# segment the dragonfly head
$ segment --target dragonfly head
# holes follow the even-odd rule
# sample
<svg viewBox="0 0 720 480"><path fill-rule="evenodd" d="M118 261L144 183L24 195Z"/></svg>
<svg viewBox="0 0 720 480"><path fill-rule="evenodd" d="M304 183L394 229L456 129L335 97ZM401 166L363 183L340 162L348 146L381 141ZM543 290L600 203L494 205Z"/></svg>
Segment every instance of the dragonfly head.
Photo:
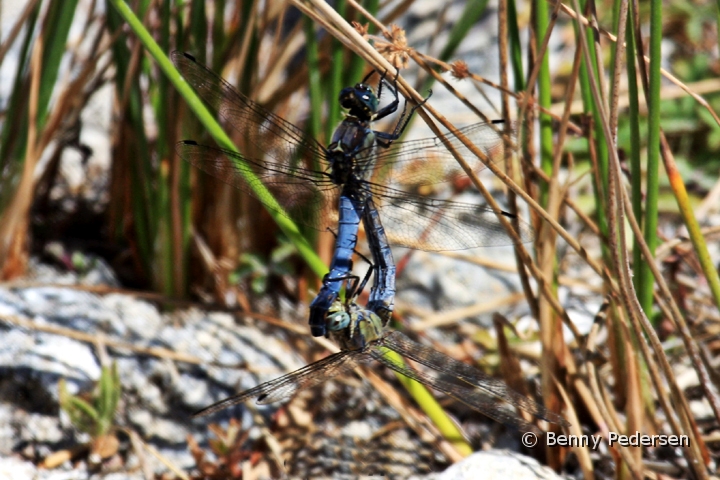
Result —
<svg viewBox="0 0 720 480"><path fill-rule="evenodd" d="M361 120L371 121L378 108L378 99L373 88L365 83L359 83L352 87L344 88L341 92L339 97L340 103L343 108L348 109L350 114Z"/></svg>
<svg viewBox="0 0 720 480"><path fill-rule="evenodd" d="M359 306L353 302L345 303L338 300L333 303L332 307L328 310L328 314L326 318L326 327L333 336L336 341L341 344L342 348L349 349L360 349L364 348L371 342L380 338L383 328L380 318L373 312Z"/></svg>
<svg viewBox="0 0 720 480"><path fill-rule="evenodd" d="M328 311L328 314L326 318L326 326L329 331L336 332L345 329L350 323L350 314L345 309L343 303L339 301L335 301Z"/></svg>

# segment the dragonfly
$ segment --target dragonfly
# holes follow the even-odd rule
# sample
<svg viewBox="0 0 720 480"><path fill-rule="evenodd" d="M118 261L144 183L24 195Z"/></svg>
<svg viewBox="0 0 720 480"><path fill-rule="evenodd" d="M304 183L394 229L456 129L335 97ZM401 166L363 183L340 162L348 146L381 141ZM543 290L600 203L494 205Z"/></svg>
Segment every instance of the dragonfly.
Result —
<svg viewBox="0 0 720 480"><path fill-rule="evenodd" d="M358 286L353 276L352 300L344 302L336 298L328 312L326 327L334 341L341 347L341 351L274 380L267 382L218 402L195 413L194 417L209 415L255 397L258 404L268 404L282 400L302 390L316 386L336 376L345 374L356 367L377 361L398 373L438 390L501 423L525 431L537 431L536 427L514 412L509 406L517 407L543 420L565 426L571 426L564 418L510 388L501 381L493 378L467 364L412 340L401 332L392 330L389 326L394 290L394 261L376 210L370 198L366 223L371 253L374 261L379 260L380 266L371 264L371 268ZM374 269L374 282L366 307L359 307L355 301ZM416 370L409 367L400 357L408 359L424 366L428 370Z"/></svg>
<svg viewBox="0 0 720 480"><path fill-rule="evenodd" d="M353 253L368 199L373 198L388 230L392 232L391 244L430 251L459 250L483 246L508 245L512 242L497 215L516 220L520 242L532 241L532 229L511 214L472 204L418 195L407 189L450 182L464 174L448 151L449 147L464 157L476 173L484 168L483 164L460 139L466 137L490 159L498 158L505 141L496 121L480 123L447 133L444 140L436 138L398 142L418 104L407 111L407 101L392 133L373 130L371 124L396 112L400 104L395 80L393 85L382 74L377 93L365 80L341 91L339 101L348 114L335 131L329 145L324 146L290 122L274 114L235 89L226 81L186 53L172 52L171 58L185 79L212 109L258 153L254 155L225 150L188 140L177 143L176 150L181 157L203 171L234 187L254 196L252 181L262 182L277 200L277 205L258 198L267 208L290 218L297 223L324 231L335 219L328 215L334 205L338 206L338 230L333 259L320 291L310 306L310 325L313 336L327 336L326 316L351 274ZM395 99L383 108L378 107L384 83ZM257 180L248 181L243 173L247 169L253 170Z"/></svg>
<svg viewBox="0 0 720 480"><path fill-rule="evenodd" d="M412 340L401 332L390 329L387 325L387 317L357 305L354 300L344 302L338 299L333 302L326 318L330 335L341 347L341 351L288 374L227 398L194 413L193 417L206 416L253 398L260 404L268 404L280 401L293 395L302 390L314 387L334 377L347 374L356 367L376 361L401 374L442 392L481 413L508 426L524 431L537 431L536 427L508 407L517 407L540 419L564 426L570 425L563 417L515 391L499 380L493 378L467 364ZM424 366L427 370L415 370L389 351Z"/></svg>

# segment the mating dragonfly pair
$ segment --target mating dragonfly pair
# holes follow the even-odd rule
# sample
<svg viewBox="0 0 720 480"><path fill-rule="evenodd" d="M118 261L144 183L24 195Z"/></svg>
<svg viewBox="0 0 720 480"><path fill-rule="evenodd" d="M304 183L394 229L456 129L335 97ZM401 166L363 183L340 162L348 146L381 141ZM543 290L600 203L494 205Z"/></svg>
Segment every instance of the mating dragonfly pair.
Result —
<svg viewBox="0 0 720 480"><path fill-rule="evenodd" d="M568 425L563 418L468 365L418 343L388 327L395 293L395 266L389 244L432 251L455 250L512 243L494 211L469 204L424 197L402 190L402 185L432 185L449 181L461 174L447 148L448 146L467 158L476 158L453 131L443 141L436 138L396 143L417 106L407 112L407 103L392 134L372 130L371 123L396 112L399 106L398 90L381 76L377 95L365 81L341 91L340 102L348 114L335 131L329 147L324 147L293 124L259 106L186 53L174 52L171 58L186 80L222 119L267 158L263 160L185 140L176 146L180 156L200 169L233 186L253 195L253 187L243 172L248 169L275 195L278 204L264 204L302 224L323 230L321 219L334 203L338 205L337 240L330 269L315 300L311 303L310 326L314 336L331 336L340 344L342 351L289 374L233 396L201 410L193 416L204 416L255 397L259 403L273 403L373 360L444 393L505 424L528 430L533 427L518 415L499 404L498 399L550 422ZM373 283L365 309L354 302L369 277L360 282L352 273L352 260L361 220L365 228L373 263ZM458 132L489 155L504 141L493 123L481 123L464 128ZM388 349L434 370L429 373L411 368L387 355ZM382 109L378 108L384 82L393 95L393 101ZM518 221L520 240L530 241L533 230ZM349 285L346 302L340 299L340 291L345 284ZM307 167L317 160L325 162L321 170ZM472 166L477 172L485 167L479 160ZM387 239L383 222L392 234L392 243ZM413 167L425 164L433 168L419 169Z"/></svg>

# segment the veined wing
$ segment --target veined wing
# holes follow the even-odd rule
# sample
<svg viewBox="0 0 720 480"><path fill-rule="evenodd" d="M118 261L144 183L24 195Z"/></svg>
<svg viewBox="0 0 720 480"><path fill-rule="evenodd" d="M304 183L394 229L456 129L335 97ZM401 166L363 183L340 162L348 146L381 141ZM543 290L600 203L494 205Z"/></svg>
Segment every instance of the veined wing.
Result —
<svg viewBox="0 0 720 480"><path fill-rule="evenodd" d="M328 211L325 207L336 204L338 189L325 173L298 167L292 168L283 163L266 162L250 158L236 152L198 144L193 141L181 141L176 146L177 154L198 168L220 180L253 196L265 204L268 209L277 210L272 204L266 202L255 194L253 186L242 173L243 164L257 176L257 181L267 187L288 216L297 222L321 230L326 226L319 221L320 214Z"/></svg>
<svg viewBox="0 0 720 480"><path fill-rule="evenodd" d="M461 141L460 136L464 136L484 154L491 163L503 162L505 149L514 145L517 126L517 122L510 122L508 128L502 120L476 123L454 131L445 133L446 143L437 137L393 143L388 149L379 148L375 159L376 169L379 173L378 182L385 184L393 183L404 188L414 186L431 185L467 176L450 151L448 147L458 152L476 173L486 168L485 164Z"/></svg>
<svg viewBox="0 0 720 480"><path fill-rule="evenodd" d="M548 410L543 406L516 392L502 382L486 375L480 371L431 348L413 341L400 332L394 331L382 338L378 344L436 371L432 374L412 370L408 367L395 363L386 357L380 349L376 349L373 356L394 370L439 390L502 423L520 428L535 429L531 425L520 418L513 412L503 408L498 404L498 400L526 411L534 416L550 422L566 426L571 426L562 416ZM456 381L449 381L437 376L437 372L447 377L454 378Z"/></svg>
<svg viewBox="0 0 720 480"><path fill-rule="evenodd" d="M368 181L364 188L371 192L377 202L383 224L388 232L390 244L428 251L460 250L479 247L510 245L514 243L493 210L480 206L471 204L420 196ZM526 223L518 219L520 243L530 242L535 237L532 228ZM516 220L510 213L501 213L511 224Z"/></svg>
<svg viewBox="0 0 720 480"><path fill-rule="evenodd" d="M193 414L193 417L197 417L209 415L229 407L243 402L248 399L257 397L257 404L267 404L279 401L293 395L301 390L316 386L334 377L350 370L362 363L372 360L365 350L343 350L276 379L269 381L209 406Z"/></svg>
<svg viewBox="0 0 720 480"><path fill-rule="evenodd" d="M191 56L182 52L176 51L171 53L171 59L186 80L196 91L201 98L232 128L257 147L261 151L281 164L302 159L325 158L325 149L314 139L305 135L302 130L284 119L274 114L238 91L222 78L198 62Z"/></svg>

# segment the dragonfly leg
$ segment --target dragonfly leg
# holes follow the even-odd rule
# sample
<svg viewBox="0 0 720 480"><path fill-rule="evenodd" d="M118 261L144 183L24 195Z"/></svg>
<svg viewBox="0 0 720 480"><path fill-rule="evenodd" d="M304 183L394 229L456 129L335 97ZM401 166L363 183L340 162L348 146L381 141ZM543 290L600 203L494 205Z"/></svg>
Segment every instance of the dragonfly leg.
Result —
<svg viewBox="0 0 720 480"><path fill-rule="evenodd" d="M313 336L327 336L329 332L325 327L327 322L328 312L333 304L338 298L338 292L324 287L331 283L347 281L346 288L345 310L349 310L348 303L365 287L370 271L365 277L359 287L360 277L351 273L352 271L352 261L350 261L350 266L348 273L332 277L332 273L326 274L323 279L324 286L312 302L310 306L310 322L311 332Z"/></svg>
<svg viewBox="0 0 720 480"><path fill-rule="evenodd" d="M380 99L382 95L383 84L385 79L387 75L387 70L384 70L382 74L380 74L380 79L378 83L377 98Z"/></svg>
<svg viewBox="0 0 720 480"><path fill-rule="evenodd" d="M407 100L405 100L403 109L392 133L373 131L376 138L376 144L384 148L388 148L395 140L399 139L409 123L416 110L425 104L432 95L432 90L429 90L428 95L422 101L415 105L407 113ZM397 75L394 81L395 88L392 90L396 100L391 104L379 111L374 118L376 120L396 111L399 103L397 89ZM386 113L383 111L394 104L394 108Z"/></svg>
<svg viewBox="0 0 720 480"><path fill-rule="evenodd" d="M366 286L369 280L370 276L373 272L375 268L374 264L365 256L361 253L356 250L355 253L367 263L371 266L370 267L364 276L358 287L357 281L359 277L355 275L356 282L352 290L348 290L348 299L352 299L358 297L362 292Z"/></svg>
<svg viewBox="0 0 720 480"><path fill-rule="evenodd" d="M427 95L422 101L411 107L409 113L405 114L405 110L404 108L403 113L398 121L394 130L391 134L385 134L394 139L399 138L405 130L416 110L421 107L429 100L432 95L432 90L429 90Z"/></svg>
<svg viewBox="0 0 720 480"><path fill-rule="evenodd" d="M391 114L396 112L400 102L397 87L397 79L399 75L399 69L398 73L393 81L393 86L387 88L392 92L394 99L391 103L376 112L373 117L373 121L376 121L386 117ZM380 99L382 94L382 87L385 82L386 72L384 72L381 76L378 88L378 93L377 98ZM403 110L403 115L405 114L406 106Z"/></svg>
<svg viewBox="0 0 720 480"><path fill-rule="evenodd" d="M366 84L366 83L371 76L377 72L373 69L364 77L360 83L362 84Z"/></svg>

